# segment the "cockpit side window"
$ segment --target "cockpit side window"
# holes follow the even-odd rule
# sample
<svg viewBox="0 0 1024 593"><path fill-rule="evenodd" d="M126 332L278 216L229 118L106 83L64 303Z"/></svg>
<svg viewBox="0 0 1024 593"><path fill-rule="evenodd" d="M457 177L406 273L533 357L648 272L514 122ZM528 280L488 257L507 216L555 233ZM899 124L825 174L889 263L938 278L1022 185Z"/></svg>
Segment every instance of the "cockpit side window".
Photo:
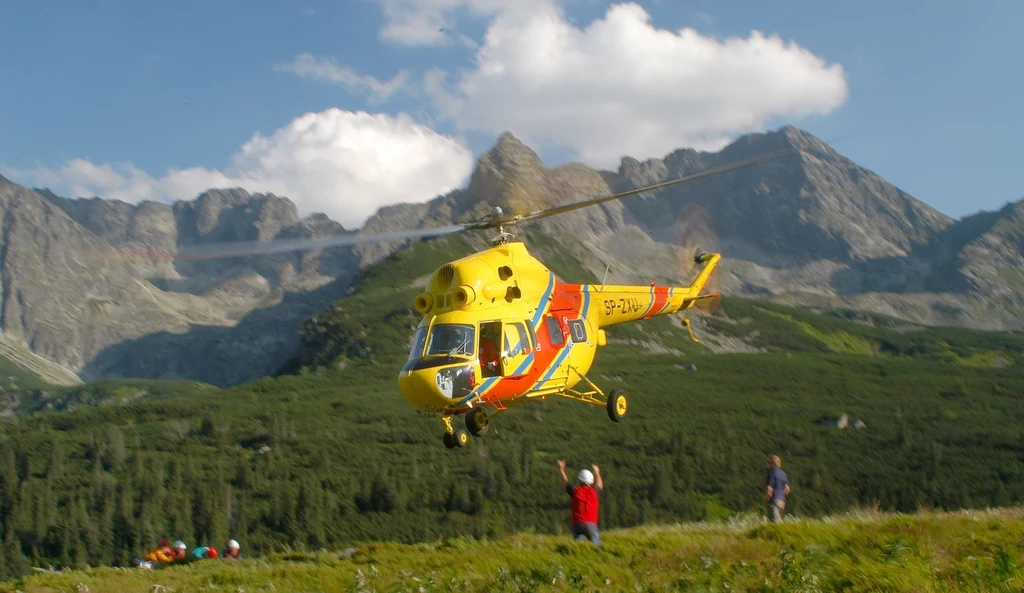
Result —
<svg viewBox="0 0 1024 593"><path fill-rule="evenodd" d="M528 354L531 348L531 345L525 329L522 323L517 322L508 324L518 330L514 333L506 332L504 338L504 354L507 356L516 356L520 354Z"/></svg>
<svg viewBox="0 0 1024 593"><path fill-rule="evenodd" d="M420 358L423 353L423 349L425 344L427 328L425 326L417 329L414 334L409 356L409 360Z"/></svg>
<svg viewBox="0 0 1024 593"><path fill-rule="evenodd" d="M473 356L475 352L475 330L473 326L461 324L438 324L432 328L427 346L426 356L442 355L453 356L457 355L466 356Z"/></svg>
<svg viewBox="0 0 1024 593"><path fill-rule="evenodd" d="M564 336L560 325L557 319L553 317L547 317L545 320L545 324L549 334L549 338L553 346L562 346L564 343Z"/></svg>

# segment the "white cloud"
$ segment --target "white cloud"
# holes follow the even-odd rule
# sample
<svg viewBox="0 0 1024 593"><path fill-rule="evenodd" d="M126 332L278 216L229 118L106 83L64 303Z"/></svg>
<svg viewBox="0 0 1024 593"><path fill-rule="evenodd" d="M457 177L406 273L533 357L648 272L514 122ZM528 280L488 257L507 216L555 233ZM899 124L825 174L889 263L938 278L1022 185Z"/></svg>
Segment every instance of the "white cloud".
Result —
<svg viewBox="0 0 1024 593"><path fill-rule="evenodd" d="M409 89L410 72L405 69L400 70L392 79L384 81L369 75L360 75L350 68L339 64L332 58L318 57L305 53L297 56L290 62L276 64L273 70L281 72L290 72L300 77L338 84L344 87L350 92L365 96L374 104L386 102L397 90Z"/></svg>
<svg viewBox="0 0 1024 593"><path fill-rule="evenodd" d="M829 113L844 102L848 92L843 68L837 64L830 65L797 44L755 31L745 38L714 39L689 28L676 31L653 28L648 13L634 2L611 6L603 17L582 28L571 25L555 2L535 3L532 10L500 11L491 23L471 69L462 72L449 84L445 72L429 71L424 81L441 115L462 128L496 134L508 129L533 147L558 146L571 148L580 160L597 167L615 167L623 154L640 158L657 157L682 146L717 150L735 134L763 128L773 119Z"/></svg>
<svg viewBox="0 0 1024 593"><path fill-rule="evenodd" d="M395 116L329 109L321 112L304 114L267 137L257 133L232 157L231 166L222 171L198 167L171 170L158 179L128 163L95 164L83 159L72 160L57 168L38 167L25 170L4 169L4 174L16 182L37 187L45 186L59 194L81 197L98 196L135 203L142 200L168 201L193 199L204 190L215 187L242 187L254 192L270 192L293 199L302 215L321 211L350 229L359 226L381 206L402 202L425 201L462 185L472 171L474 157L462 140L439 134L402 114Z"/></svg>

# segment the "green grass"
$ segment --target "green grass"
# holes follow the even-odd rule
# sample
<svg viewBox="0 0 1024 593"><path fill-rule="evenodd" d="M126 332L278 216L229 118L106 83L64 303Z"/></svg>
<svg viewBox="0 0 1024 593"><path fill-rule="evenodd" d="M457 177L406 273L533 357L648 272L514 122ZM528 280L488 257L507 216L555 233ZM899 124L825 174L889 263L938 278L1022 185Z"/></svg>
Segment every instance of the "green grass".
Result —
<svg viewBox="0 0 1024 593"><path fill-rule="evenodd" d="M717 314L706 321L713 332L743 339L751 344L773 352L837 353L962 364L975 367L1010 366L1020 368L1024 363L1024 333L994 332L945 327L920 326L881 315L843 310L816 311L741 298L725 297Z"/></svg>
<svg viewBox="0 0 1024 593"><path fill-rule="evenodd" d="M813 338L821 342L833 352L872 356L878 351L878 344L862 336L857 336L845 331L826 332L818 329L810 322L796 320L790 315L774 311L767 311L766 314L795 323L799 328Z"/></svg>
<svg viewBox="0 0 1024 593"><path fill-rule="evenodd" d="M252 561L207 560L153 570L103 568L52 574L36 574L0 585L0 591L35 593L58 591L100 591L111 593L154 591L196 592L429 591L697 591L1019 591L1024 581L1024 555L1019 544L1024 534L1024 519L1020 510L993 510L980 512L897 514L855 513L816 520L795 520L773 526L752 515L728 522L656 526L604 531L600 550L587 542L572 542L567 535L551 536L522 534L489 540L447 539L413 545L370 543L339 552L280 553Z"/></svg>

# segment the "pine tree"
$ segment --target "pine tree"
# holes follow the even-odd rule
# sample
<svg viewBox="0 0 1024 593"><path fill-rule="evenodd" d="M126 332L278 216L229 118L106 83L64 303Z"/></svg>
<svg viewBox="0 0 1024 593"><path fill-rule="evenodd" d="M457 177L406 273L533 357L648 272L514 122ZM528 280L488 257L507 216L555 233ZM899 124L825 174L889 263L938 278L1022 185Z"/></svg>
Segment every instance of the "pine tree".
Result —
<svg viewBox="0 0 1024 593"><path fill-rule="evenodd" d="M6 570L8 578L15 578L20 577L27 573L29 567L28 561L23 552L21 545L12 529L8 528L6 531L3 544L3 554L6 565Z"/></svg>
<svg viewBox="0 0 1024 593"><path fill-rule="evenodd" d="M141 540L135 529L135 511L133 497L133 486L129 481L125 481L120 484L117 494L117 507L113 517L112 544L114 564L123 565L134 555L129 551L144 549L145 544Z"/></svg>
<svg viewBox="0 0 1024 593"><path fill-rule="evenodd" d="M125 446L124 437L122 432L117 426L109 426L107 430L106 439L106 446L104 451L103 460L104 465L109 469L114 470L120 468L127 458L127 454Z"/></svg>
<svg viewBox="0 0 1024 593"><path fill-rule="evenodd" d="M50 460L47 469L46 477L48 482L53 485L64 475L65 467L65 455L63 447L60 440L55 439L52 443L51 447Z"/></svg>
<svg viewBox="0 0 1024 593"><path fill-rule="evenodd" d="M306 536L306 542L315 549L326 545L326 539L324 527L324 515L323 498L320 490L307 481L301 484L298 496L298 522Z"/></svg>
<svg viewBox="0 0 1024 593"><path fill-rule="evenodd" d="M17 472L17 467L13 450L8 446L3 446L2 451L2 466L0 466L0 510L6 513L15 502L15 497L18 491L20 483L20 479Z"/></svg>

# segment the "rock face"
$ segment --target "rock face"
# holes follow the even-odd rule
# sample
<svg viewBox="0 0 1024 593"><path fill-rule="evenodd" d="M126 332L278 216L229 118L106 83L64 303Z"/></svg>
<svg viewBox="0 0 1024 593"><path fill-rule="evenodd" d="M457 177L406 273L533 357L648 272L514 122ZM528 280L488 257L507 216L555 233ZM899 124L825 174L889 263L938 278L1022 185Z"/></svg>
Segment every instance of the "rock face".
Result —
<svg viewBox="0 0 1024 593"><path fill-rule="evenodd" d="M506 132L479 160L468 187L420 204L400 204L380 209L358 233L388 232L478 219L498 205L507 212L523 212L635 187L779 150L797 148L799 152L753 167L547 218L534 225L580 257L594 275L610 282L685 281L690 253L681 253L680 230L699 231L699 246L723 251L719 288L724 292L814 306L845 306L881 312L915 321L997 329L1024 329L1024 201L955 221L853 163L810 134L788 126L772 133L746 135L717 153L678 150L659 160L623 159L617 171L597 171L576 163L548 169L531 149ZM320 213L301 218L290 199L233 188L211 189L190 202L132 204L99 198L67 199L45 190L29 190L0 177L0 320L3 338L88 379L126 376L193 379L226 385L270 374L296 351L298 326L344 294L354 274L407 242L395 241L296 253L171 262L166 256L181 248L226 242L325 237L351 233ZM556 247L532 246L543 259Z"/></svg>
<svg viewBox="0 0 1024 593"><path fill-rule="evenodd" d="M172 205L148 202L135 205L97 198L70 200L45 190L31 191L0 177L2 317L4 339L25 345L30 351L79 374L84 379L126 376L169 378L188 377L223 385L261 376L276 369L296 346L295 327L342 294L359 258L347 249L213 260L170 262L166 257L181 246L243 240L266 241L277 238L320 238L348 232L320 213L300 220L294 205L289 199L235 189L209 190L192 201Z"/></svg>
<svg viewBox="0 0 1024 593"><path fill-rule="evenodd" d="M927 244L935 234L954 221L843 157L814 136L789 126L776 133L748 135L717 153L709 154L688 150L676 151L663 159L641 163L624 161L618 172L623 185L636 186L692 173L698 170L794 148L801 152L753 167L667 189L651 200L626 202L627 209L647 228L657 228L660 220L675 220L685 203L699 203L709 214L721 236L744 246L744 255L770 254L796 263L826 258L844 262L906 255L918 245Z"/></svg>

